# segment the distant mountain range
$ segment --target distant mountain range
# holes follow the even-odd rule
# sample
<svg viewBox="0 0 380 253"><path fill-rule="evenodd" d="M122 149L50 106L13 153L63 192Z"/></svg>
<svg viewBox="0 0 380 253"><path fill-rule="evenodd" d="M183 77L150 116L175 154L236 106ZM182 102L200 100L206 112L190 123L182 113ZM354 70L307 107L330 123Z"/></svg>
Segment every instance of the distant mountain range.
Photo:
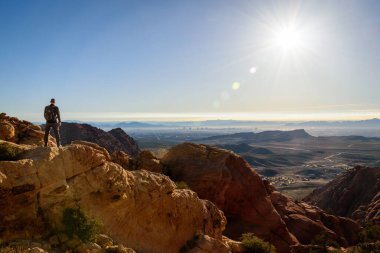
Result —
<svg viewBox="0 0 380 253"><path fill-rule="evenodd" d="M86 123L97 127L112 128L139 128L182 127L264 127L262 126L271 127L292 127L296 128L319 127L371 127L380 128L380 119L374 117L374 119L354 121L317 121L295 122L271 121L252 121L230 120L216 120L194 121L161 122L143 121L124 121L102 122L90 121L92 122L86 122L75 120L68 120L64 122L73 123ZM33 122L37 124L43 124L43 122Z"/></svg>
<svg viewBox="0 0 380 253"><path fill-rule="evenodd" d="M297 129L299 130L287 131L264 131L259 133L249 132L238 133L232 134L213 136L201 139L207 141L212 140L233 139L236 141L240 140L244 143L264 142L268 142L275 141L282 142L289 141L293 139L305 139L316 138L309 134L303 129Z"/></svg>
<svg viewBox="0 0 380 253"><path fill-rule="evenodd" d="M287 123L286 126L290 126L315 127L380 127L380 119L376 118L373 119L356 121L311 121L305 122L291 123Z"/></svg>

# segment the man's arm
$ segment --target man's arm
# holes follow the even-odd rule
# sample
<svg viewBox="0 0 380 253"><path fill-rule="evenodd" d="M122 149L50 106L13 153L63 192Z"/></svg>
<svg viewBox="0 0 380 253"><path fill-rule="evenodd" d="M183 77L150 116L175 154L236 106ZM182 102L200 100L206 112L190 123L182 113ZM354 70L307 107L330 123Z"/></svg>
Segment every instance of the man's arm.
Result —
<svg viewBox="0 0 380 253"><path fill-rule="evenodd" d="M57 115L59 123L61 123L60 111L58 107L57 108Z"/></svg>
<svg viewBox="0 0 380 253"><path fill-rule="evenodd" d="M46 121L48 120L47 115L47 107L45 107L44 112L44 117Z"/></svg>

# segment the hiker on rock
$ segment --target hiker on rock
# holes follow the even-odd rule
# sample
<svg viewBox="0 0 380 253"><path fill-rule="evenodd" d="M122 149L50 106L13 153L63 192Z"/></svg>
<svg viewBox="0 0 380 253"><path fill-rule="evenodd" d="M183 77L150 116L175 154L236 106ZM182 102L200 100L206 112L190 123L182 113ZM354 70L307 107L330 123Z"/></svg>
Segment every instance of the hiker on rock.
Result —
<svg viewBox="0 0 380 253"><path fill-rule="evenodd" d="M46 106L44 112L44 116L46 120L45 135L44 137L45 147L47 147L48 140L51 128L53 128L55 139L56 137L57 147L61 147L60 139L59 128L61 125L61 121L59 108L55 105L55 100L53 97L50 102L50 105Z"/></svg>

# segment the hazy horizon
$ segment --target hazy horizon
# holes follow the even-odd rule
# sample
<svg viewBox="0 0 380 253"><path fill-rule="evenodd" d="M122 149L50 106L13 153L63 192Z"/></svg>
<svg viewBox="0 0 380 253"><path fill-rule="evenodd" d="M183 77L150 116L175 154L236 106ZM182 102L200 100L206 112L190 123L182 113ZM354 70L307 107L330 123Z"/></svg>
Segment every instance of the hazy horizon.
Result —
<svg viewBox="0 0 380 253"><path fill-rule="evenodd" d="M52 97L56 98L63 120L87 120L110 121L143 120L166 121L218 119L277 121L356 120L380 118L380 70L380 1L281 1L277 0L203 1L97 1L0 1L0 88L0 111L30 121L43 121L43 109Z"/></svg>
<svg viewBox="0 0 380 253"><path fill-rule="evenodd" d="M293 114L282 115L265 113L256 115L248 114L222 114L192 113L182 114L166 113L162 114L158 113L145 113L141 114L137 113L65 113L64 116L63 121L101 122L168 122L199 121L216 120L247 121L270 122L303 122L324 121L328 122L341 121L356 121L378 119L376 114L371 115L367 114L365 118L360 115L352 114L352 117L347 117L344 115L326 115L321 114L317 115L313 114L309 115ZM37 113L30 115L9 115L20 117L20 118L34 122L41 122L45 120Z"/></svg>

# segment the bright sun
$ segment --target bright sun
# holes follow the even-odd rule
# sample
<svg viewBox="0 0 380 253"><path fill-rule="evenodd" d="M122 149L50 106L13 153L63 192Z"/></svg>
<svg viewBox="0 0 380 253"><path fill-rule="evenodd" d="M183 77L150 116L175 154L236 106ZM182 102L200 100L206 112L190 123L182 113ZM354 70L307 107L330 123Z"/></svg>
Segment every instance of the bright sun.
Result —
<svg viewBox="0 0 380 253"><path fill-rule="evenodd" d="M287 27L282 27L277 29L274 33L274 43L276 47L279 47L285 50L296 50L304 46L304 37L301 31L298 30L291 26Z"/></svg>

